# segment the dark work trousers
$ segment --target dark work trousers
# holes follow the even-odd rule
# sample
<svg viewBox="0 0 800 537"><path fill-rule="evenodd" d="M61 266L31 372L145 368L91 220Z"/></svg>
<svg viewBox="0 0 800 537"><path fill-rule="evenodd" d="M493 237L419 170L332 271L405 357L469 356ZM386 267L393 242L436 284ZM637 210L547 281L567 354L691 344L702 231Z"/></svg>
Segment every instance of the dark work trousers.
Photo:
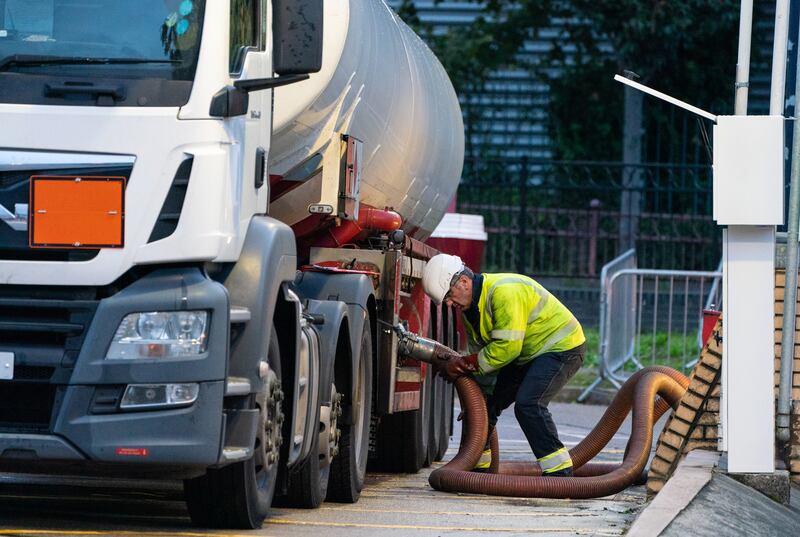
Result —
<svg viewBox="0 0 800 537"><path fill-rule="evenodd" d="M486 396L489 421L489 436L493 429L501 412L515 402L515 415L537 459L550 454L564 447L559 439L555 424L547 407L553 396L559 391L581 366L586 349L585 343L567 351L546 353L521 366L511 364L502 368L499 372L493 393Z"/></svg>

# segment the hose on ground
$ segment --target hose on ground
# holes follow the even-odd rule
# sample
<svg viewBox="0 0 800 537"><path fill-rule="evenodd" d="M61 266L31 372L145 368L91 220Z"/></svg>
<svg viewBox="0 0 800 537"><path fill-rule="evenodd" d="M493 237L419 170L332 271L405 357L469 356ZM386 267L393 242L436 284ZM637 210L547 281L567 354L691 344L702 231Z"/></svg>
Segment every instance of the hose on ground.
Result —
<svg viewBox="0 0 800 537"><path fill-rule="evenodd" d="M456 456L445 465L430 473L429 482L436 490L506 496L556 498L594 498L614 494L641 481L651 448L654 423L671 407L676 407L688 387L689 379L677 371L667 367L655 366L639 370L623 385L597 425L580 443L570 450L575 477L542 476L539 464L522 462L500 462L496 430L491 436L492 462L488 473L471 472L479 459L487 440L488 422L484 397L478 384L469 376L457 378L455 385L464 412L462 441ZM633 414L632 433L621 464L590 462L614 436L632 408Z"/></svg>

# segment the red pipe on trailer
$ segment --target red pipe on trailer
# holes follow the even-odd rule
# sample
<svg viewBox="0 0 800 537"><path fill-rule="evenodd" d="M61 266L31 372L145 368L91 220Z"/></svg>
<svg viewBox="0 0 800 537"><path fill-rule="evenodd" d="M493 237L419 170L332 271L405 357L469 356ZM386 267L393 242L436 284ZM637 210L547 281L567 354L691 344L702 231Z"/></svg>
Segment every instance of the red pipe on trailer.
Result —
<svg viewBox="0 0 800 537"><path fill-rule="evenodd" d="M314 246L338 248L350 243L355 240L364 238L369 231L389 232L399 229L402 224L402 218L397 212L387 209L381 210L362 204L359 209L359 216L357 221L349 220L343 221L340 225L327 228L314 243Z"/></svg>

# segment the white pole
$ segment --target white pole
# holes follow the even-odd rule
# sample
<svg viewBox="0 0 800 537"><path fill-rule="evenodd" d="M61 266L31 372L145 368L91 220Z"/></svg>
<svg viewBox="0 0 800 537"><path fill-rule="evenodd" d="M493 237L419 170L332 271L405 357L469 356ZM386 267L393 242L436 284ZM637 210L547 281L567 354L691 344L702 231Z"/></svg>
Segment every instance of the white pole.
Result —
<svg viewBox="0 0 800 537"><path fill-rule="evenodd" d="M789 0L776 0L776 8L774 38L771 84L770 105L770 115L783 115L784 111L785 85L786 72L787 50L789 23Z"/></svg>
<svg viewBox="0 0 800 537"><path fill-rule="evenodd" d="M736 70L735 95L735 115L747 115L750 61L753 5L753 0L742 0L740 11L739 42L738 56Z"/></svg>

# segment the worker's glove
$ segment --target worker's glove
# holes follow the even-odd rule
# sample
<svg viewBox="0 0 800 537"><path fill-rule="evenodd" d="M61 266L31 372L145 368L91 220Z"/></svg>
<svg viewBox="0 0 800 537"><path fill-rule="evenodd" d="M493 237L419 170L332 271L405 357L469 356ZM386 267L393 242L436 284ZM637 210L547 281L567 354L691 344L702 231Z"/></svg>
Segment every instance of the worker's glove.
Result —
<svg viewBox="0 0 800 537"><path fill-rule="evenodd" d="M442 349L434 352L433 357L433 364L438 368L443 368L447 363L449 361L457 357L458 356L454 356L453 352L446 348L442 348Z"/></svg>
<svg viewBox="0 0 800 537"><path fill-rule="evenodd" d="M442 375L451 382L455 382L456 379L474 372L478 371L478 354L472 354L466 356L450 358L442 369Z"/></svg>

